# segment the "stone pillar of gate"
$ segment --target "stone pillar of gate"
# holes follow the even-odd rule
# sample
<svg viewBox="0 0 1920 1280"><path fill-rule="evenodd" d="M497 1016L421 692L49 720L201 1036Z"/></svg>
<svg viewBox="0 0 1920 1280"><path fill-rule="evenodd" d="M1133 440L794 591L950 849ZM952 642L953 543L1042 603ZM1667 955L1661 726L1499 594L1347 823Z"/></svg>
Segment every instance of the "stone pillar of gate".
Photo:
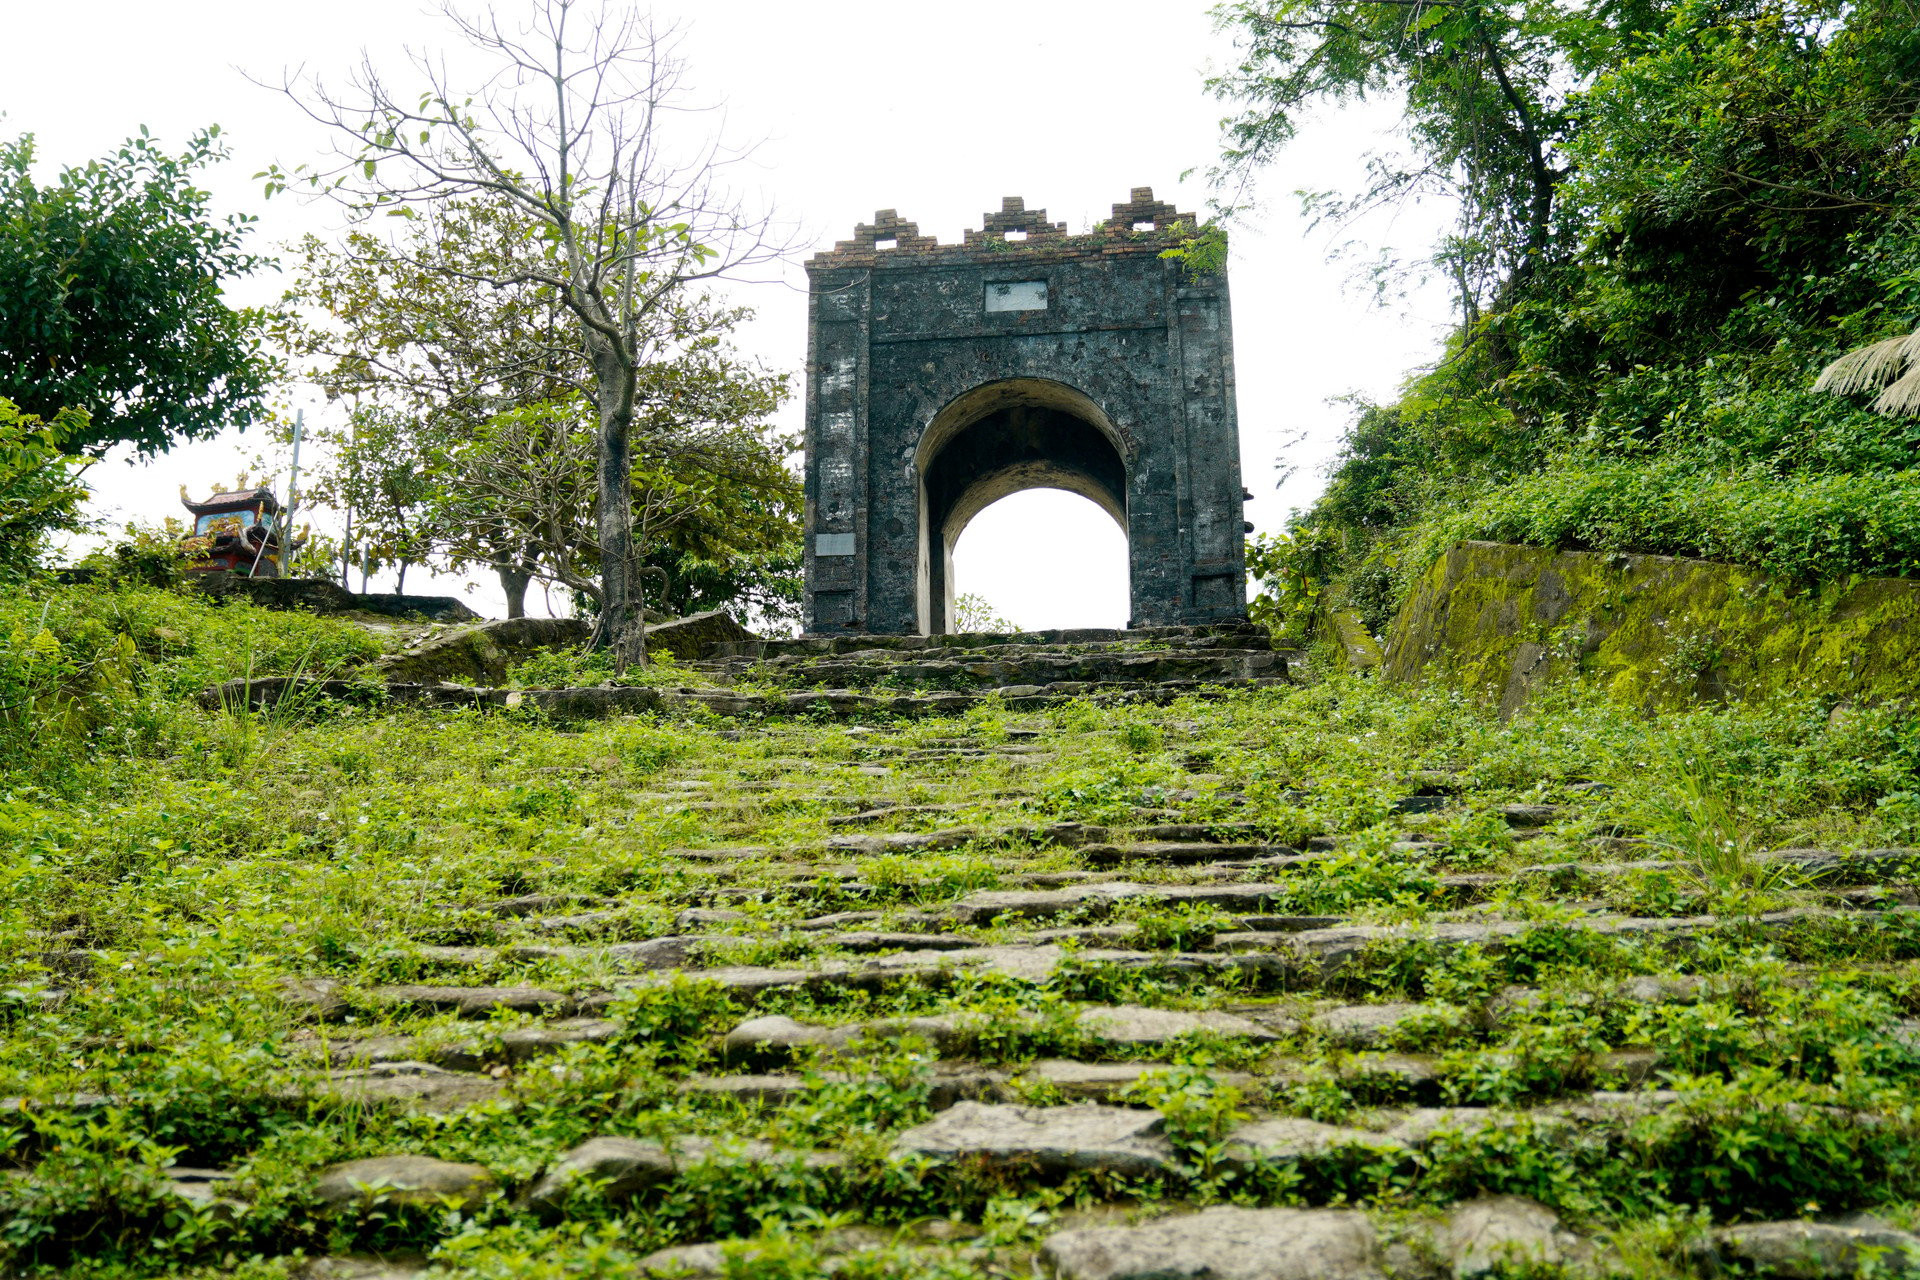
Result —
<svg viewBox="0 0 1920 1280"><path fill-rule="evenodd" d="M806 624L809 634L941 632L947 628L951 549L966 521L993 499L1024 488L1057 487L1084 494L1112 514L1127 532L1132 626L1219 621L1245 616L1244 518L1234 394L1229 298L1225 271L1199 276L1161 253L1192 233L1194 221L1140 187L1091 233L1075 235L1011 197L958 245L942 245L888 209L808 264L811 294L806 416Z"/></svg>

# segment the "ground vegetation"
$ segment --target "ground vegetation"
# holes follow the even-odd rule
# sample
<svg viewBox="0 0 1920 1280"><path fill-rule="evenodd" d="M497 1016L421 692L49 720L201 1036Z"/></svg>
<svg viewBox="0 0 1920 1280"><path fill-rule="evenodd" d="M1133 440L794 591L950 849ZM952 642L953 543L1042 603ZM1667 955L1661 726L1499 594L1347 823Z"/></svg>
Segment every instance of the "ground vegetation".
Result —
<svg viewBox="0 0 1920 1280"><path fill-rule="evenodd" d="M446 1275L1028 1276L1039 1258L1083 1276L1085 1231L1111 1256L1134 1257L1163 1225L1290 1208L1285 1240L1364 1229L1400 1275L1479 1274L1446 1234L1468 1213L1546 1213L1555 1252L1523 1274L1673 1277L1758 1256L1764 1222L1830 1223L1823 1246L1902 1258L1920 1209L1913 1173L1920 741L1910 714L1788 697L1640 715L1567 684L1503 724L1479 701L1296 668L1294 683L1149 704L1081 698L1038 708L991 696L957 717L807 714L740 720L697 710L566 723L522 710L415 712L366 697L292 699L262 710L197 697L233 674L365 672L383 643L358 625L138 586L38 584L0 604L0 827L9 848L0 916L1 1118L0 1264L18 1275L295 1277L324 1257ZM559 654L520 668L527 683L607 678ZM1021 662L1018 638L978 638L980 663Z"/></svg>

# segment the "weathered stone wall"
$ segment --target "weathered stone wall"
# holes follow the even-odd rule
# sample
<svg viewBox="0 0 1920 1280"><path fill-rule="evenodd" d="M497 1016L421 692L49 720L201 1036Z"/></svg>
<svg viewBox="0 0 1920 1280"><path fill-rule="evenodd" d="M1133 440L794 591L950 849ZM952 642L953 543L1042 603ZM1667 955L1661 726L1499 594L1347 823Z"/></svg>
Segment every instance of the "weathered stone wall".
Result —
<svg viewBox="0 0 1920 1280"><path fill-rule="evenodd" d="M814 634L946 632L947 555L967 520L990 500L1043 484L1085 494L1115 515L1128 532L1133 622L1151 626L1220 620L1244 614L1243 517L1227 285L1223 275L1195 281L1163 254L1193 223L1140 188L1094 233L1074 237L1013 197L960 245L940 245L889 210L808 265L812 289L806 475L808 630Z"/></svg>
<svg viewBox="0 0 1920 1280"><path fill-rule="evenodd" d="M1403 607L1390 632L1383 673L1392 680L1438 683L1495 699L1509 715L1547 682L1578 670L1600 681L1616 699L1653 708L1700 698L1752 697L1778 691L1821 691L1861 700L1920 696L1920 580L1862 579L1801 592L1760 572L1724 564L1659 556L1570 552L1463 541L1433 565Z"/></svg>

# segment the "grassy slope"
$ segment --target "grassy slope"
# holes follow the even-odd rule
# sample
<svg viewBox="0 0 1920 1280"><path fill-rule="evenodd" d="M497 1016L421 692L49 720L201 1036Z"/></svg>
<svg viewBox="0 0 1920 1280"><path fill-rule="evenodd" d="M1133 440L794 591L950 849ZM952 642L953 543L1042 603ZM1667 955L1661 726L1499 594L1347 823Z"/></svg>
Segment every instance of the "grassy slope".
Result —
<svg viewBox="0 0 1920 1280"><path fill-rule="evenodd" d="M1906 1119L1869 1132L1809 1110L1778 1124L1781 1105L1830 1103L1908 1117L1920 1099L1913 1059L1886 1031L1920 1007L1920 938L1837 929L1751 946L1734 937L1678 955L1566 933L1573 898L1640 915L1742 914L1811 899L1756 872L1746 853L1779 846L1874 847L1920 836L1920 732L1897 715L1796 705L1696 710L1647 721L1570 695L1504 727L1461 700L1406 696L1359 679L1158 709L1065 708L906 725L607 722L571 731L518 718L361 712L246 719L191 708L168 683L163 655L140 666L142 734L103 724L91 752L17 754L0 788L0 960L6 965L0 1095L47 1101L86 1091L128 1100L78 1119L53 1106L0 1116L17 1167L0 1187L0 1264L90 1275L285 1274L293 1250L424 1249L462 1273L509 1276L617 1274L648 1249L684 1241L756 1235L803 1276L821 1230L858 1221L885 1231L950 1215L982 1231L975 1242L872 1254L870 1275L1024 1274L1024 1253L1075 1205L1128 1197L1417 1206L1491 1188L1539 1196L1592 1232L1621 1231L1635 1274L1660 1275L1690 1212L1729 1219L1874 1206L1900 1222L1920 1218ZM340 979L356 1007L337 1037L378 1029L454 1039L474 1030L354 993L400 981L527 983L560 991L602 989L615 977L591 957L448 968L421 945L552 939L473 908L507 894L575 893L619 900L618 937L672 934L679 911L705 902L745 913L713 927L735 939L706 963L776 963L834 954L787 925L837 909L915 912L1023 872L1078 868L1077 852L988 837L948 853L866 856L854 882L809 875L834 814L881 801L958 806L874 829L1076 821L1126 825L1147 809L1189 821L1252 820L1276 840L1343 834L1341 858L1289 878L1288 908L1376 921L1458 918L1432 890L1436 875L1556 861L1596 828L1636 829L1678 851L1697 872L1627 875L1571 893L1538 882L1496 889L1487 911L1540 926L1504 955L1385 950L1343 981L1344 1000L1425 999L1454 1012L1397 1031L1398 1047L1440 1054L1451 1101L1502 1105L1580 1087L1600 1049L1654 1045L1668 1077L1698 1098L1685 1123L1570 1156L1542 1130L1454 1149L1417 1172L1359 1166L1262 1181L1207 1180L1161 1188L932 1175L885 1159L886 1134L924 1118L928 1054L892 1041L864 1051L870 1081L828 1085L772 1111L681 1093L688 1074L719 1071L709 1041L746 1015L716 990L685 982L615 1002L625 1033L510 1070L517 1102L439 1117L285 1102L286 1089L316 1079L312 1030L276 998L275 980L291 973ZM473 1216L386 1214L318 1230L309 1211L314 1170L331 1161L403 1150L481 1162L518 1184L564 1147L603 1133L743 1135L838 1149L865 1163L859 1178L716 1176L618 1211L588 1209L552 1228L499 1203ZM1001 1067L1064 1054L1098 1054L1067 1017L1075 1000L1191 1007L1297 998L1220 978L1092 971L1072 979L773 996L755 1009L838 1023L886 1011L983 1010L998 1029L980 1052ZM1396 1096L1341 1072L1342 1052L1306 1032L1272 1047L1194 1040L1169 1058L1198 1069L1143 1093L1199 1151L1245 1098L1211 1080L1223 1068L1299 1071L1261 1093L1267 1108L1336 1121ZM251 1207L232 1222L178 1208L152 1188L166 1162L236 1169ZM1710 974L1715 995L1702 1004L1634 1009L1608 997L1627 974ZM1211 912L1142 908L1130 915L1158 946L1193 947L1227 923ZM1522 845L1491 809L1508 801L1565 802L1569 817ZM1421 770L1444 769L1460 793L1442 813L1393 817ZM1549 993L1535 1009L1490 1031L1481 1016L1511 981ZM714 869L675 848L762 845L770 854ZM1040 730L1041 753L1002 755L1009 725ZM65 980L59 952L99 950L91 974ZM1436 839L1420 849L1393 843L1411 829ZM486 1033L529 1020L499 1013Z"/></svg>

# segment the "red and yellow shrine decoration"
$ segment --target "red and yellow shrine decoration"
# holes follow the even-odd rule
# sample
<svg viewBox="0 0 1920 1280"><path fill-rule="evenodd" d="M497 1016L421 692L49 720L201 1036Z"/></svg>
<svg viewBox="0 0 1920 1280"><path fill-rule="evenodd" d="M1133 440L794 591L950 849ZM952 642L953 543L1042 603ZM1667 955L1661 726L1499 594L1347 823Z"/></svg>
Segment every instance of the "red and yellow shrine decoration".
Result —
<svg viewBox="0 0 1920 1280"><path fill-rule="evenodd" d="M182 485L181 502L195 518L192 532L182 543L182 551L189 557L188 572L230 572L241 576L276 577L283 576L283 551L277 519L282 506L267 487L216 493L203 501L191 501ZM302 539L295 538L292 543L296 550Z"/></svg>

